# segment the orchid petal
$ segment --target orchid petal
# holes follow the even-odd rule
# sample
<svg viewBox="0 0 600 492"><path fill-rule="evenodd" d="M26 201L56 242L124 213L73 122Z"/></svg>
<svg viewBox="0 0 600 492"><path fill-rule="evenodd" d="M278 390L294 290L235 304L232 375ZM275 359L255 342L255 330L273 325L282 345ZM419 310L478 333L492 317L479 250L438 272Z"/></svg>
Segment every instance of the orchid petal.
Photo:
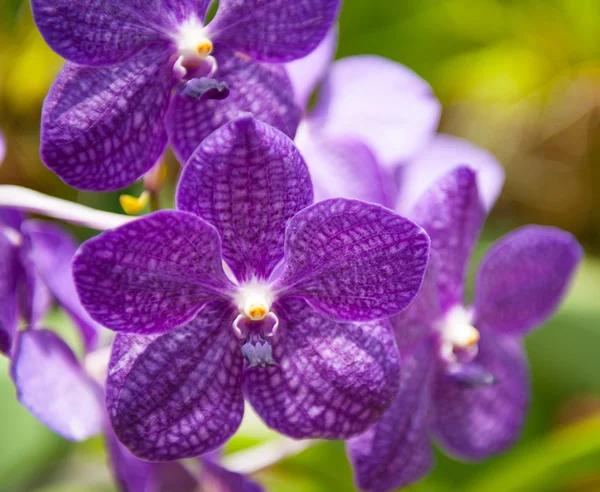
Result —
<svg viewBox="0 0 600 492"><path fill-rule="evenodd" d="M312 186L306 165L290 139L277 130L247 115L239 117L216 131L203 141L184 168L177 190L177 205L179 209L194 213L215 226L223 239L223 256L240 282L250 279L254 276L266 279L283 256L284 233L287 222L292 216L312 202Z"/></svg>
<svg viewBox="0 0 600 492"><path fill-rule="evenodd" d="M387 321L357 324L336 322L324 317L300 299L279 301L275 308L281 324L273 343L273 354L277 365L263 368L257 367L245 370L244 389L247 398L267 425L284 434L296 438L314 437L344 439L366 430L388 407L397 389L399 363L397 350Z"/></svg>
<svg viewBox="0 0 600 492"><path fill-rule="evenodd" d="M122 188L134 182L153 166L165 149L168 142L163 120L168 108L172 86L172 71L167 62L169 53L160 47L146 50L125 63L114 67L86 67L67 63L55 81L45 101L42 114L41 155L43 162L69 185L79 189L101 191Z"/></svg>
<svg viewBox="0 0 600 492"><path fill-rule="evenodd" d="M120 441L136 456L151 461L169 461L197 456L212 450L223 444L235 431L241 422L244 406L241 384L243 359L238 341L232 336L231 325L235 313L223 303L215 302L207 306L187 325L162 335L147 336L120 334L115 338L107 380L107 407L114 430Z"/></svg>
<svg viewBox="0 0 600 492"><path fill-rule="evenodd" d="M287 62L304 57L314 50L323 39L334 23L340 7L340 0L271 0L267 2L259 0L220 0L218 12L206 30L211 38L247 55L258 60L270 62Z"/></svg>
<svg viewBox="0 0 600 492"><path fill-rule="evenodd" d="M337 47L338 39L338 30L336 25L328 33L318 46L309 54L303 58L291 62L286 65L286 69L293 87L296 101L299 107L306 110L311 96L317 86L324 78L330 65L334 58Z"/></svg>
<svg viewBox="0 0 600 492"><path fill-rule="evenodd" d="M434 184L425 194L416 205L410 217L428 232L431 242L431 248L437 254L437 281L442 309L445 310L452 306L463 302L464 286L470 258L485 219L485 212L480 202L477 187L476 172L467 167L460 167L450 172Z"/></svg>
<svg viewBox="0 0 600 492"><path fill-rule="evenodd" d="M433 184L458 166L466 166L476 171L477 181L477 186L481 202L488 213L492 209L501 191L504 181L504 169L494 156L485 150L465 140L452 136L438 133L414 158L399 168L397 179L399 183L398 201L395 208L400 214L409 214L416 203Z"/></svg>
<svg viewBox="0 0 600 492"><path fill-rule="evenodd" d="M35 265L40 275L59 303L73 319L81 332L85 347L89 351L94 349L98 338L98 332L102 327L92 320L80 303L74 284L71 263L78 247L73 238L60 227L54 224L40 221L30 220L23 224L23 231L31 241L32 253L35 259Z"/></svg>
<svg viewBox="0 0 600 492"><path fill-rule="evenodd" d="M481 265L477 276L475 290L475 324L500 332L515 335L523 335L544 323L557 309L566 292L583 255L583 249L572 235L556 228L537 226L525 226L507 235L496 243L488 252Z"/></svg>
<svg viewBox="0 0 600 492"><path fill-rule="evenodd" d="M218 68L214 76L217 80L226 82L230 91L227 99L199 101L180 94L174 96L167 116L167 128L169 139L178 159L182 164L186 163L198 145L212 132L236 117L242 112L251 112L257 119L275 127L290 137L294 137L301 115L300 108L295 104L293 90L285 71L281 66L259 63L241 55L224 46L216 45L213 54L218 60Z"/></svg>
<svg viewBox="0 0 600 492"><path fill-rule="evenodd" d="M22 269L20 261L19 249L0 228L0 351L6 355L10 354L18 323L18 284L22 274Z"/></svg>
<svg viewBox="0 0 600 492"><path fill-rule="evenodd" d="M212 490L222 492L265 492L261 486L245 477L244 475L229 471L213 461L202 459L202 470L200 476L200 481L204 490L210 491Z"/></svg>
<svg viewBox="0 0 600 492"><path fill-rule="evenodd" d="M285 248L285 270L273 288L281 296L303 297L315 308L328 315L338 319L350 321L366 321L387 317L397 313L408 306L420 289L428 259L429 239L423 230L410 221L383 207L355 200L333 199L315 204L301 211L290 221L286 231Z"/></svg>
<svg viewBox="0 0 600 492"><path fill-rule="evenodd" d="M19 401L42 423L65 438L74 441L81 441L101 432L105 422L105 413L102 403L101 388L87 375L71 350L57 335L50 331L29 329L19 333L11 368L11 375L15 384Z"/></svg>
<svg viewBox="0 0 600 492"><path fill-rule="evenodd" d="M434 136L442 108L428 84L409 69L399 64L377 56L355 56L336 61L331 66L328 76L324 82L312 115L316 126L324 132L337 137L355 137L370 146L380 164L389 169L415 155Z"/></svg>
<svg viewBox="0 0 600 492"><path fill-rule="evenodd" d="M489 331L482 332L478 345L479 353L473 361L494 376L496 382L492 385L475 387L465 385L443 372L437 377L435 396L435 417L434 427L437 437L444 448L457 457L470 460L480 460L505 450L514 444L519 435L525 418L529 397L529 377L526 359L520 343L508 337L497 336Z"/></svg>
<svg viewBox="0 0 600 492"><path fill-rule="evenodd" d="M428 430L433 378L436 366L432 340L430 339L425 343L420 343L404 356L400 373L400 387L391 406L377 422L365 433L351 439L347 443L348 454L354 470L355 478L358 487L365 492L385 492L403 487L421 478L429 472L433 465L433 457Z"/></svg>
<svg viewBox="0 0 600 492"><path fill-rule="evenodd" d="M160 333L179 326L192 319L205 303L211 300L227 298L233 286L222 269L220 239L215 229L204 221L190 214L174 211L159 211L102 234L83 243L73 262L73 270L76 287L82 304L94 320L115 331L130 332L143 334Z"/></svg>

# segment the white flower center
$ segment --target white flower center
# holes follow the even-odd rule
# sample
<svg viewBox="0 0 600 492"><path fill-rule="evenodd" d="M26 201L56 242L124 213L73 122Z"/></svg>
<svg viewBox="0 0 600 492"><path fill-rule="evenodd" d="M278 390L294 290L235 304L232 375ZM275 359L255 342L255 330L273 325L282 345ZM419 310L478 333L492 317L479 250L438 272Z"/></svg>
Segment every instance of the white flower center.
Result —
<svg viewBox="0 0 600 492"><path fill-rule="evenodd" d="M239 314L236 318L233 324L233 330L240 339L245 339L250 331L249 327L252 323L261 321L270 318L273 322L265 336L272 336L275 334L279 324L277 316L271 311L271 307L274 300L274 296L268 285L256 279L252 279L251 281L241 285L237 293L234 297L234 301L238 309Z"/></svg>
<svg viewBox="0 0 600 492"><path fill-rule="evenodd" d="M477 346L480 336L479 332L472 324L472 313L462 306L454 306L447 314L436 326L442 337L441 356L449 362L456 362L456 350L464 350L472 356L476 356L478 348Z"/></svg>
<svg viewBox="0 0 600 492"><path fill-rule="evenodd" d="M199 72L199 76L211 76L216 69L216 62L211 55L213 48L213 43L209 38L206 29L197 18L192 18L181 26L179 32L175 37L175 41L177 46L178 57L174 66L174 71L179 78L189 77L193 77L195 72Z"/></svg>

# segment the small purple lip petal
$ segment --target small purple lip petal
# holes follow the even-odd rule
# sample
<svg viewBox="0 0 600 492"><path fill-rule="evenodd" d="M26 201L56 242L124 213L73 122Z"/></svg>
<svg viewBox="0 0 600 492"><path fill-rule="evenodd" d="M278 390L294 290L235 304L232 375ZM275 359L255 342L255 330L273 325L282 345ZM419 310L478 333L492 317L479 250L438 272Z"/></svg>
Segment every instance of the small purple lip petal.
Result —
<svg viewBox="0 0 600 492"><path fill-rule="evenodd" d="M393 202L392 198L395 194L393 180L386 170L379 166L370 148L358 140L350 138L333 138L325 135L317 129L312 128L310 118L304 122L296 138L296 143L306 162L310 171L315 191L315 201L338 197L358 199L373 203L377 203L390 208Z"/></svg>
<svg viewBox="0 0 600 492"><path fill-rule="evenodd" d="M209 491L230 492L265 492L261 486L245 477L244 475L232 472L219 465L218 463L208 460L202 458L202 470L200 474L200 482L203 490Z"/></svg>
<svg viewBox="0 0 600 492"><path fill-rule="evenodd" d="M359 201L339 198L323 201L303 210L291 219L286 230L285 249L286 268L272 288L282 296L303 297L316 309L336 319L350 321L367 321L391 316L406 308L415 297L421 286L427 262L429 247L429 239L423 230L412 222L383 207Z"/></svg>
<svg viewBox="0 0 600 492"><path fill-rule="evenodd" d="M58 302L75 322L80 330L87 351L93 350L96 345L99 331L102 327L91 319L79 301L73 278L71 263L78 246L72 237L56 224L34 220L28 220L23 225L23 232L31 242L32 254L35 259L35 268Z"/></svg>
<svg viewBox="0 0 600 492"><path fill-rule="evenodd" d="M15 352L11 367L11 375L17 389L17 396L22 405L26 408L41 422L55 432L69 440L80 441L100 433L105 425L105 414L102 403L101 388L87 375L71 350L57 335L50 331L29 329L18 333Z"/></svg>
<svg viewBox="0 0 600 492"><path fill-rule="evenodd" d="M231 325L235 313L222 302L209 303L189 324L158 336L119 334L115 339L107 379L107 409L115 432L121 442L137 457L151 461L169 461L198 456L220 446L233 435L242 420L244 404L241 386L243 361L238 341L232 336Z"/></svg>
<svg viewBox="0 0 600 492"><path fill-rule="evenodd" d="M492 209L501 191L504 181L504 169L495 157L485 150L457 137L444 134L437 134L414 158L407 162L398 169L398 178L399 186L398 201L395 208L400 214L409 214L420 197L437 181L458 166L468 166L477 172L477 186L481 202L488 213Z"/></svg>
<svg viewBox="0 0 600 492"><path fill-rule="evenodd" d="M433 377L436 369L435 345L430 339L403 353L400 374L400 387L391 406L370 430L347 441L347 451L354 470L355 482L360 489L366 492L387 492L410 484L425 476L432 469L434 460L429 435L430 412Z"/></svg>
<svg viewBox="0 0 600 492"><path fill-rule="evenodd" d="M413 210L411 218L427 232L431 240L431 249L437 254L437 280L442 309L446 310L452 306L463 302L465 280L471 255L484 222L486 214L480 202L477 187L476 172L467 167L458 167L437 181L421 198Z"/></svg>
<svg viewBox="0 0 600 492"><path fill-rule="evenodd" d="M219 232L223 242L223 257L239 281L249 280L254 276L266 280L283 255L284 230L289 219L313 201L312 186L306 165L290 139L278 130L259 121L250 115L243 115L214 132L202 142L184 168L178 185L176 202L179 209L192 213L214 225Z"/></svg>
<svg viewBox="0 0 600 492"><path fill-rule="evenodd" d="M446 375L454 381L467 388L476 388L494 385L498 382L494 375L478 364L472 363L454 363L456 364L451 364L446 367Z"/></svg>
<svg viewBox="0 0 600 492"><path fill-rule="evenodd" d="M226 100L197 101L177 94L173 98L167 115L166 124L170 142L180 163L185 164L199 144L215 130L237 117L242 112L251 112L257 119L275 127L290 137L294 137L301 115L300 107L295 104L292 86L282 66L259 63L239 54L224 46L216 44L213 53L218 60L218 68L213 77L229 85L230 93Z"/></svg>
<svg viewBox="0 0 600 492"><path fill-rule="evenodd" d="M18 322L18 287L19 281L22 276L22 271L21 260L18 247L11 240L2 230L2 226L0 223L0 351L6 355L10 354L17 328Z"/></svg>
<svg viewBox="0 0 600 492"><path fill-rule="evenodd" d="M178 93L184 96L194 99L203 101L212 100L222 100L228 98L230 91L226 82L220 82L212 78L204 77L193 79L186 82L180 87L177 90Z"/></svg>
<svg viewBox="0 0 600 492"><path fill-rule="evenodd" d="M303 58L291 62L286 65L286 69L293 87L296 101L299 107L306 111L308 106L308 103L313 92L326 75L328 69L335 56L338 40L338 29L336 25L329 30L325 37L321 42L313 51Z"/></svg>
<svg viewBox="0 0 600 492"><path fill-rule="evenodd" d="M447 376L445 370L441 370L436 382L434 431L441 445L453 455L465 460L481 460L503 451L512 446L519 436L525 417L530 393L527 361L520 342L505 336L498 336L490 331L482 331L479 343L479 351L474 363L482 367L496 378L496 384L476 387L467 387L461 382L454 381Z"/></svg>
<svg viewBox="0 0 600 492"><path fill-rule="evenodd" d="M324 38L334 24L341 4L341 0L271 0L265 3L258 0L220 0L218 11L214 19L208 26L208 35L215 41L220 42L257 60L276 63L287 62L304 57L314 50Z"/></svg>
<svg viewBox="0 0 600 492"><path fill-rule="evenodd" d="M483 260L476 278L474 307L475 311L475 326L482 326L503 333L521 336L544 323L557 309L565 294L579 264L583 256L583 249L570 233L552 227L532 226L525 226L510 233L494 244Z"/></svg>
<svg viewBox="0 0 600 492"><path fill-rule="evenodd" d="M376 56L354 56L335 61L331 66L327 77L324 82L312 115L318 128L332 136L357 138L369 146L374 153L380 165L391 169L418 153L435 135L442 107L426 82L409 69L395 62Z"/></svg>
<svg viewBox="0 0 600 492"><path fill-rule="evenodd" d="M364 431L386 410L397 390L399 359L390 328L387 321L357 324L334 322L324 317L300 299L277 302L274 308L280 319L281 326L273 340L273 356L277 366L248 368L245 372L244 389L246 397L267 425L281 433L294 438L321 438L344 439Z"/></svg>
<svg viewBox="0 0 600 492"><path fill-rule="evenodd" d="M82 304L93 319L111 330L144 334L164 332L181 325L193 318L206 302L216 299L228 299L234 285L227 279L222 266L220 238L216 230L208 223L191 214L183 212L165 210L154 213L128 223L116 229L105 232L83 243L73 261L73 271L76 287Z"/></svg>
<svg viewBox="0 0 600 492"><path fill-rule="evenodd" d="M128 61L115 67L87 67L67 63L55 81L44 103L42 114L41 145L41 156L44 164L71 186L83 190L104 191L122 188L134 182L153 166L166 148L167 138L163 120L169 105L173 83L171 67L168 62L170 54L166 46L160 45L146 49Z"/></svg>

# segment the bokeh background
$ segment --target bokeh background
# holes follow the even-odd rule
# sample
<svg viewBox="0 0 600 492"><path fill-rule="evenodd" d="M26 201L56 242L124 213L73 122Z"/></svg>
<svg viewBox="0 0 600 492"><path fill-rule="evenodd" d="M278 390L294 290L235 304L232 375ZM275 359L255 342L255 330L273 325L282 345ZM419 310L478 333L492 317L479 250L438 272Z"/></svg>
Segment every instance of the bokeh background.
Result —
<svg viewBox="0 0 600 492"><path fill-rule="evenodd" d="M437 468L427 479L409 489L415 491L600 491L600 247L600 0L346 0L341 15L338 57L369 53L380 54L409 66L428 81L444 105L441 131L464 137L494 153L505 167L507 177L504 191L487 224L477 259L491 242L514 227L527 223L555 225L573 232L583 244L587 255L565 304L556 317L526 340L533 376L534 393L524 435L514 450L481 464L459 463L438 453ZM26 0L0 0L0 124L9 145L6 160L0 170L0 183L17 184L107 210L119 211L118 193L98 194L82 193L67 187L41 164L38 156L40 111L43 99L62 62L44 43L33 24ZM0 360L0 491L113 491L100 439L76 445L54 436L18 405L9 377L7 360ZM326 442L257 475L257 479L275 491L354 491L342 443ZM234 451L273 437L258 420L249 418L228 447ZM71 325L57 312L45 323L75 341ZM171 185L178 169L171 158ZM83 239L92 231L74 230Z"/></svg>

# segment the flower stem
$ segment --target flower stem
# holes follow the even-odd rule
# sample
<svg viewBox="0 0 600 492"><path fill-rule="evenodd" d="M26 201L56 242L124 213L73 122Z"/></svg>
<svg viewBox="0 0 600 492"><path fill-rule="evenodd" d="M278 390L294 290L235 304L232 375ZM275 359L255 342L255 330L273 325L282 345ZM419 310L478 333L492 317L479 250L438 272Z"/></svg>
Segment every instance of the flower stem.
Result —
<svg viewBox="0 0 600 492"><path fill-rule="evenodd" d="M9 185L0 185L0 207L16 208L26 212L38 214L98 230L105 230L115 228L135 219L125 215L97 210L86 206L46 195L24 187Z"/></svg>

